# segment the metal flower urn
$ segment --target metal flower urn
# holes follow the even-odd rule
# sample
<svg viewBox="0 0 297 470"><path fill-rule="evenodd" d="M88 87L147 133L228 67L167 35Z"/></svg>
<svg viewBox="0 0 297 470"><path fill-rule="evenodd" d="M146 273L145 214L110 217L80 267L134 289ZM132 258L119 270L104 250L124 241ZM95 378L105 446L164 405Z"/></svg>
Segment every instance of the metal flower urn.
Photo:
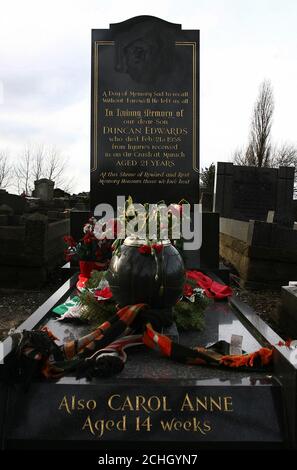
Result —
<svg viewBox="0 0 297 470"><path fill-rule="evenodd" d="M154 308L167 308L173 306L182 296L185 279L185 271L183 261L181 256L177 249L171 244L170 240L163 240L154 245L155 249L151 250L146 241L139 238L127 237L121 247L121 251L119 256L115 254L112 258L106 277L109 283L114 299L121 307L127 305L139 303L145 303Z"/></svg>

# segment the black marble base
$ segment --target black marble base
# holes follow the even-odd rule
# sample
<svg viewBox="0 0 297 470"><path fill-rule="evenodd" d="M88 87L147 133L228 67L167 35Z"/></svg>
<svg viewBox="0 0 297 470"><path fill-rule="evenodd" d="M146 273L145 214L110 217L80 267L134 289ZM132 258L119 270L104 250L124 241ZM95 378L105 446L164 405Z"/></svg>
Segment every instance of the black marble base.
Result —
<svg viewBox="0 0 297 470"><path fill-rule="evenodd" d="M95 445L112 445L132 441L144 444L148 441L152 443L163 442L196 443L200 446L220 446L223 442L227 446L236 447L257 445L264 448L268 445L286 447L293 446L295 442L295 418L288 419L288 410L295 410L294 388L296 383L296 369L280 348L276 347L276 372L248 372L177 364L144 347L128 349L128 360L124 369L120 374L107 380L98 379L88 382L84 379L77 381L74 376L67 376L53 383L42 381L33 383L27 393L18 386L7 388L0 383L0 391L3 410L0 406L3 448L22 448L27 441L28 447L77 448L91 448ZM205 329L201 332L180 333L179 342L188 346L206 346L219 340L230 342L232 334L243 335L243 350L251 352L264 345L277 343L280 338L251 311L245 312L235 297L229 302L212 302L205 311ZM76 338L89 331L89 325L57 322L50 312L53 306L64 301L74 293L75 276L26 321L20 328L30 329L46 324L61 341L71 338ZM9 338L5 343L6 355L9 355ZM286 380L282 380L281 370L286 370ZM278 364L284 360L284 367Z"/></svg>

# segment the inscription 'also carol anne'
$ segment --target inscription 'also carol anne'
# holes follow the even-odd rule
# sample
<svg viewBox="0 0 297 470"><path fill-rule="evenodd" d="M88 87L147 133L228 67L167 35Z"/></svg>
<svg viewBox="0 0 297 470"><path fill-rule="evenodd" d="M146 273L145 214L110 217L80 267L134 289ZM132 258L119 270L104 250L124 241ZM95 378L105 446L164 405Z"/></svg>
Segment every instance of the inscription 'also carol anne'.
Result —
<svg viewBox="0 0 297 470"><path fill-rule="evenodd" d="M108 397L106 401L107 407L112 411L121 411L125 412L134 411L142 411L149 413L159 411L168 412L173 411L170 397L164 395L160 396L156 395L147 396L141 395L129 395L113 394ZM233 412L232 396L192 396L187 392L178 403L174 403L175 411L186 412ZM74 395L68 398L65 394L59 405L58 409L63 410L70 414L75 411L81 411L85 410L92 411L97 408L97 401L94 399L87 400L78 398Z"/></svg>

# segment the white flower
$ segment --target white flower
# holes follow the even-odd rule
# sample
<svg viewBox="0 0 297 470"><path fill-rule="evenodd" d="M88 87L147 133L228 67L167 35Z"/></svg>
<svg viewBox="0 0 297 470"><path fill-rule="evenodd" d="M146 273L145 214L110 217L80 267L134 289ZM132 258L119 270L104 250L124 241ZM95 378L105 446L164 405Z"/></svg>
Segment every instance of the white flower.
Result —
<svg viewBox="0 0 297 470"><path fill-rule="evenodd" d="M85 224L83 230L83 231L85 234L92 231L93 230L93 226L90 224Z"/></svg>

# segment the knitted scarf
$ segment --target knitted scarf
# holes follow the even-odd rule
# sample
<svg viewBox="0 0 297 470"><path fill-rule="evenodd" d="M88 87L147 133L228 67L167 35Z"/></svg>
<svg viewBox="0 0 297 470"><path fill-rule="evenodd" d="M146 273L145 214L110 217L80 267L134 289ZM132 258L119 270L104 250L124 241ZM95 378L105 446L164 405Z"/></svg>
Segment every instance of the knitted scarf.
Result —
<svg viewBox="0 0 297 470"><path fill-rule="evenodd" d="M257 370L268 367L272 358L272 349L262 348L255 352L249 354L235 355L225 355L219 352L215 347L209 348L200 347L190 348L177 343L159 332L164 324L161 314L144 304L136 304L121 308L110 320L105 322L89 334L76 340L67 341L63 345L57 346L56 339L46 327L38 331L25 331L12 335L15 346L15 355L18 359L17 366L18 371L24 366L20 365L24 359L30 360L34 365L34 372L37 368L46 379L57 379L73 370L76 374L77 378L84 377L91 380L93 376L106 377L119 373L123 368L127 358L125 350L129 347L137 345L143 345L158 352L169 359L188 365L200 365ZM23 370L18 376L26 374Z"/></svg>

